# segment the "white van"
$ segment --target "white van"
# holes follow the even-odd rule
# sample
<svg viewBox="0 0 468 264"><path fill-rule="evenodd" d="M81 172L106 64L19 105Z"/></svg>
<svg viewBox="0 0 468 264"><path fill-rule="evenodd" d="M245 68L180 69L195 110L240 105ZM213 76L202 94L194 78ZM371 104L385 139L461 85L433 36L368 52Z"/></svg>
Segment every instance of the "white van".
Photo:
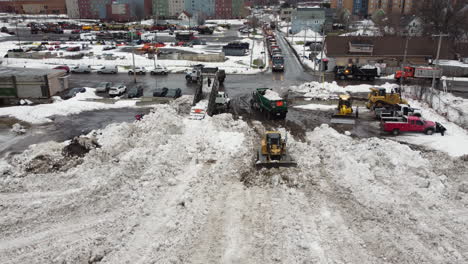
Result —
<svg viewBox="0 0 468 264"><path fill-rule="evenodd" d="M97 73L100 74L114 74L118 73L118 67L116 66L104 66L99 69L98 69Z"/></svg>
<svg viewBox="0 0 468 264"><path fill-rule="evenodd" d="M70 69L72 73L91 73L92 69L90 65L77 65L79 66L75 66Z"/></svg>

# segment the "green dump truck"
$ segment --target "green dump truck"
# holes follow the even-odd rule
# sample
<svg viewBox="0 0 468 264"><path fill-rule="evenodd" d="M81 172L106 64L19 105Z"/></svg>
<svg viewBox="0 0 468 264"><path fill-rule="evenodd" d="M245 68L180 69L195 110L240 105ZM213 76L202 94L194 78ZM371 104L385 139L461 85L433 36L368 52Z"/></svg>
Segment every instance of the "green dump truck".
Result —
<svg viewBox="0 0 468 264"><path fill-rule="evenodd" d="M258 88L252 93L251 106L252 108L260 111L266 113L268 119L272 119L276 118L283 119L285 118L288 111L287 106L287 101L282 98L275 92L269 88Z"/></svg>

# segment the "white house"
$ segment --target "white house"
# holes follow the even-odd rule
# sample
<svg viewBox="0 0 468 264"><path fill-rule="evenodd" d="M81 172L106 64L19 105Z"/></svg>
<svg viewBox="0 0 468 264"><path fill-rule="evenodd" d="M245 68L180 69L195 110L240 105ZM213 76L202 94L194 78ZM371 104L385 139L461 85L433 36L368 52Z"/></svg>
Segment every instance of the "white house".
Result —
<svg viewBox="0 0 468 264"><path fill-rule="evenodd" d="M179 14L178 18L179 20L188 21L189 21L193 19L193 16L189 13L185 11L183 11Z"/></svg>

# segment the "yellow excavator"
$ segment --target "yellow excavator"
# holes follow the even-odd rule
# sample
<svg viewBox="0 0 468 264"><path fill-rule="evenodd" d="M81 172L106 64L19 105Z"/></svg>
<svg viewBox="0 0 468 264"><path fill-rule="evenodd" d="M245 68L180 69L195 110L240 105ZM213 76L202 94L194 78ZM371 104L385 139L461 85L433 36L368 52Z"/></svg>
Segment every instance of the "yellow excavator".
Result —
<svg viewBox="0 0 468 264"><path fill-rule="evenodd" d="M331 123L340 124L355 124L355 119L359 118L358 117L359 112L357 107L355 112L354 110L353 112L352 104L352 100L350 95L346 94L343 94L339 96L337 111L332 117L331 122Z"/></svg>
<svg viewBox="0 0 468 264"><path fill-rule="evenodd" d="M282 139L280 132L276 131L267 131L263 137L261 142L261 146L258 151L256 164L257 168L262 167L270 167L289 166L293 166L298 165L287 152L286 147L286 139Z"/></svg>

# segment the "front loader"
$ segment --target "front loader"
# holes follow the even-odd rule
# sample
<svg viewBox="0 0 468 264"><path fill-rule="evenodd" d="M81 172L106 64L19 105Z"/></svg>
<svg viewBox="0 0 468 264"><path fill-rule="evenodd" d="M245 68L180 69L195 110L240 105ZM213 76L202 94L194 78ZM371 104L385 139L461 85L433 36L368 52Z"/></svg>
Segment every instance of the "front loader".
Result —
<svg viewBox="0 0 468 264"><path fill-rule="evenodd" d="M272 167L289 166L293 166L298 165L287 152L286 147L286 140L281 138L281 133L277 131L267 131L262 139L260 147L257 154L256 168L265 167Z"/></svg>
<svg viewBox="0 0 468 264"><path fill-rule="evenodd" d="M350 124L354 125L356 121L354 120L358 118L358 108L356 108L356 111L353 111L352 104L352 100L350 96L351 95L344 94L339 96L339 101L338 103L337 112L332 116L331 123L340 124Z"/></svg>

